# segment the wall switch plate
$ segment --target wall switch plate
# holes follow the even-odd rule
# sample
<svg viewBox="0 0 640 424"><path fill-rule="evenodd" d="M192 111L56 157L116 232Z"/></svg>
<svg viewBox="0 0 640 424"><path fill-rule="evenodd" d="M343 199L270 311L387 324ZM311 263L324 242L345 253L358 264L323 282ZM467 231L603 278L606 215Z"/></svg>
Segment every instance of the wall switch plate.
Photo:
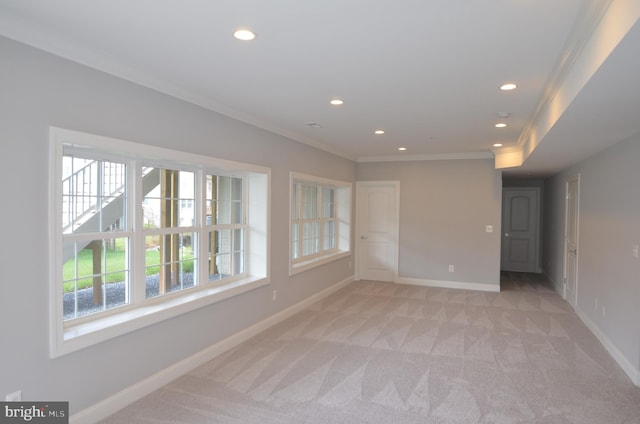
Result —
<svg viewBox="0 0 640 424"><path fill-rule="evenodd" d="M272 298L274 302L277 298L277 290L273 290L272 297Z"/></svg>
<svg viewBox="0 0 640 424"><path fill-rule="evenodd" d="M449 272L454 272L455 270L455 266L453 265L449 265Z"/></svg>
<svg viewBox="0 0 640 424"><path fill-rule="evenodd" d="M491 225L486 225L485 229L487 233L492 233L493 231L493 226Z"/></svg>

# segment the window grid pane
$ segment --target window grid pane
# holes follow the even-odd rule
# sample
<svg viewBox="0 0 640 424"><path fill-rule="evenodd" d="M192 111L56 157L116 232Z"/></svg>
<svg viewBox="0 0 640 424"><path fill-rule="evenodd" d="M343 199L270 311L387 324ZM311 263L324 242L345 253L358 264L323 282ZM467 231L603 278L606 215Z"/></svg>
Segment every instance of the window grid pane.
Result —
<svg viewBox="0 0 640 424"><path fill-rule="evenodd" d="M62 186L62 230L64 234L97 232L123 230L126 225L125 216L127 195L126 191L126 165L122 163L89 159L63 155Z"/></svg>
<svg viewBox="0 0 640 424"><path fill-rule="evenodd" d="M196 281L195 274L197 259L192 246L197 246L196 233L170 233L159 235L149 235L145 237L145 298L151 298L186 289L194 286Z"/></svg>
<svg viewBox="0 0 640 424"><path fill-rule="evenodd" d="M174 170L162 168L151 168L144 178L154 182L150 184L144 181L143 187L149 186L153 187L145 195L142 205L145 228L171 228L191 226L195 225L195 174L191 172Z"/></svg>
<svg viewBox="0 0 640 424"><path fill-rule="evenodd" d="M297 223L293 223L292 225L292 258L297 260L300 256L299 247L299 231L300 225Z"/></svg>
<svg viewBox="0 0 640 424"><path fill-rule="evenodd" d="M322 192L322 218L335 218L335 203L334 199L335 195L335 189L332 187L323 187Z"/></svg>
<svg viewBox="0 0 640 424"><path fill-rule="evenodd" d="M308 222L302 224L302 256L307 256L312 255L318 252L320 239L319 226L319 222Z"/></svg>
<svg viewBox="0 0 640 424"><path fill-rule="evenodd" d="M323 222L323 250L332 250L336 248L336 222L334 220Z"/></svg>
<svg viewBox="0 0 640 424"><path fill-rule="evenodd" d="M291 256L294 261L301 261L337 249L338 237L338 228L336 218L336 188L332 186L325 186L321 184L313 185L309 183L292 183L291 210L292 222L291 233Z"/></svg>
<svg viewBox="0 0 640 424"><path fill-rule="evenodd" d="M232 229L217 230L209 232L208 277L208 281L216 281L242 274L245 272L245 230L242 228Z"/></svg>
<svg viewBox="0 0 640 424"><path fill-rule="evenodd" d="M70 258L63 261L63 319L67 320L129 304L129 269L128 262L129 240L126 236L112 239L98 239L65 243L65 256L70 254Z"/></svg>
<svg viewBox="0 0 640 424"><path fill-rule="evenodd" d="M292 188L291 214L292 220L297 220L298 218L299 203L298 202L299 195L298 194L300 188L299 184L294 184Z"/></svg>
<svg viewBox="0 0 640 424"><path fill-rule="evenodd" d="M318 218L318 189L316 186L302 185L301 186L302 191L301 196L301 219L314 219Z"/></svg>

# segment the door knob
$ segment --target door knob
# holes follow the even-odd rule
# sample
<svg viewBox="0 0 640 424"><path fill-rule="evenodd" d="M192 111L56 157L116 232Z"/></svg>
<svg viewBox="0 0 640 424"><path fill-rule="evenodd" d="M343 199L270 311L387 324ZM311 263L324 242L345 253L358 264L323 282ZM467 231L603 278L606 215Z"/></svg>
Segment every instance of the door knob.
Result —
<svg viewBox="0 0 640 424"><path fill-rule="evenodd" d="M509 237L510 235L510 233L505 233L505 235L504 233L505 237Z"/></svg>

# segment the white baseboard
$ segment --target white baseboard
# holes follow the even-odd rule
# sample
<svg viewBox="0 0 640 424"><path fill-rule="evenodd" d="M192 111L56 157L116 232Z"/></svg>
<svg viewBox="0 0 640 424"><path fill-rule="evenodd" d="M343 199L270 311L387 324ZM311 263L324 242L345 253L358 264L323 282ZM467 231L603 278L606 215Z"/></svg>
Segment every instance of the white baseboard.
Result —
<svg viewBox="0 0 640 424"><path fill-rule="evenodd" d="M70 417L70 424L92 424L104 419L121 409L144 397L179 377L222 354L263 331L299 312L309 306L342 288L354 280L353 275L314 295L263 320L171 366L113 395L108 398L78 412Z"/></svg>
<svg viewBox="0 0 640 424"><path fill-rule="evenodd" d="M602 344L609 353L629 377L635 385L640 387L640 370L633 365L606 335L594 322L590 320L586 314L580 309L578 307L575 311L578 316L583 322Z"/></svg>
<svg viewBox="0 0 640 424"><path fill-rule="evenodd" d="M574 310L578 316L587 327L596 337L628 376L635 385L640 387L640 369L636 368L622 353L615 345L583 311L579 308L575 308ZM562 284L558 284L550 275L545 274L560 297L564 298L564 288Z"/></svg>
<svg viewBox="0 0 640 424"><path fill-rule="evenodd" d="M430 287L448 288L457 289L481 291L496 292L500 292L500 286L491 284L462 282L421 279L403 277L399 277L397 283L402 284L416 285Z"/></svg>

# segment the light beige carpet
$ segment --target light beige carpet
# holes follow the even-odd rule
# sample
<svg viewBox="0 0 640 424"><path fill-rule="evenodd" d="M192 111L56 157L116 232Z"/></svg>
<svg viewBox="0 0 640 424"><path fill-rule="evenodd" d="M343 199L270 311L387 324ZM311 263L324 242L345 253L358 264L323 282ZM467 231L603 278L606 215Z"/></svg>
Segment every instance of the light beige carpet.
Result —
<svg viewBox="0 0 640 424"><path fill-rule="evenodd" d="M640 388L636 388L566 303L537 276L530 274L505 274L501 293L491 293L420 287L365 281L355 282L302 312L180 378L107 419L104 423L285 423L289 424L322 423L572 423L589 424L640 423Z"/></svg>

